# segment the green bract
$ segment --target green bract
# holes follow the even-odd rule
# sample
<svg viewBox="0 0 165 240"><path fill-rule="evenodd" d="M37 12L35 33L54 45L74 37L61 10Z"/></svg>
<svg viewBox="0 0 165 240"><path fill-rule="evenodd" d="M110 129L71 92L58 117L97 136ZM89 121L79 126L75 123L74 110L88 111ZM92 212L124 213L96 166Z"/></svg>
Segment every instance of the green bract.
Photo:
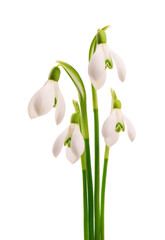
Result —
<svg viewBox="0 0 165 240"><path fill-rule="evenodd" d="M110 92L111 90L111 95L113 100L117 99L117 97L115 92L111 87Z"/></svg>
<svg viewBox="0 0 165 240"><path fill-rule="evenodd" d="M72 101L72 102L74 106L76 113L80 114L80 108L78 102L75 100Z"/></svg>

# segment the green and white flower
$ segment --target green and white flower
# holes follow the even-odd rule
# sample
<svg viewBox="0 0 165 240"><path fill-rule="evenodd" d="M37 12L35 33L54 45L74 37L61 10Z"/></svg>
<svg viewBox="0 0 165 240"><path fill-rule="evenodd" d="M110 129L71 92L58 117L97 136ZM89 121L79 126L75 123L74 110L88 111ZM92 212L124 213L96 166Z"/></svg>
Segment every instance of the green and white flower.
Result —
<svg viewBox="0 0 165 240"><path fill-rule="evenodd" d="M121 58L113 51L112 51L106 43L106 41L107 43L105 31L101 30L97 33L97 45L96 50L92 56L89 63L88 67L88 71L90 78L91 82L95 88L96 89L98 89L102 87L105 82L106 78L106 68L112 69L113 67L113 60L116 66L119 78L122 82L125 80L126 74L126 70L125 65Z"/></svg>
<svg viewBox="0 0 165 240"><path fill-rule="evenodd" d="M68 160L72 163L74 163L80 158L84 151L84 140L79 128L79 125L77 119L77 114L73 114L71 120L71 122L68 128L66 129L59 135L54 143L52 150L54 156L57 157L61 151L63 146L67 147L66 148L66 156Z"/></svg>
<svg viewBox="0 0 165 240"><path fill-rule="evenodd" d="M43 115L48 113L54 106L56 110L55 113L55 118L56 124L58 124L63 120L65 113L65 102L61 92L59 88L58 82L60 74L59 69L60 68L57 67L53 68L49 76L49 80L47 80L43 87L36 92L31 99L28 106L28 112L31 119L35 118Z"/></svg>
<svg viewBox="0 0 165 240"><path fill-rule="evenodd" d="M133 125L129 119L122 113L121 108L121 103L117 98L115 91L111 89L112 99L112 110L109 116L105 121L102 128L102 134L104 138L105 142L108 147L110 147L115 144L118 140L119 138L119 134L121 131L125 131L125 124L126 126L128 135L131 141L133 141L134 140L136 135L134 126Z"/></svg>

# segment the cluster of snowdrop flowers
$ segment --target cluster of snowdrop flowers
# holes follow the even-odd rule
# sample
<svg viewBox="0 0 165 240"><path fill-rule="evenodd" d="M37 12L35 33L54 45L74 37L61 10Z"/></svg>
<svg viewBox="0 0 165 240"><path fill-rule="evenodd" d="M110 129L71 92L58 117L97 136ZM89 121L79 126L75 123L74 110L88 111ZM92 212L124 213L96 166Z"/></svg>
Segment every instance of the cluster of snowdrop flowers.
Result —
<svg viewBox="0 0 165 240"><path fill-rule="evenodd" d="M60 70L58 66L57 66L52 69L46 82L43 87L36 92L31 99L28 106L28 112L31 119L35 118L43 115L48 113L53 108L55 108L55 118L56 124L60 124L63 119L65 114L65 102L59 87L58 83L60 76ZM115 52L111 50L107 44L107 40L106 36L105 31L99 29L96 35L96 42L94 52L90 60L88 67L88 71L91 82L95 89L97 90L102 87L105 82L106 78L106 68L113 69L113 60L117 68L119 79L123 82L126 76L126 71L124 63L121 59ZM112 108L111 112L109 116L105 121L102 128L102 134L105 140L106 145L110 147L116 143L119 138L119 134L121 131L125 131L125 125L127 126L127 130L129 138L133 141L135 137L135 130L132 124L128 118L122 113L121 108L121 102L117 98L115 92L111 89L112 97ZM84 140L80 131L79 126L79 118L77 113L72 115L71 120L69 127L62 132L56 140L53 146L53 150L52 151L54 156L57 157L62 150L62 146L66 146L66 155L69 161L73 163L77 161L80 158L84 151Z"/></svg>
<svg viewBox="0 0 165 240"><path fill-rule="evenodd" d="M119 79L123 82L126 76L126 71L125 66L122 60L107 44L106 31L109 26L105 26L104 28L98 30L91 43L89 51L89 60L88 71L92 86L92 95L94 118L94 145L95 151L94 164L94 184L93 186L92 168L90 152L89 130L87 108L87 100L85 86L79 74L72 66L65 62L61 61L57 61L58 66L54 67L51 71L47 80L43 87L36 92L31 99L28 106L28 112L31 119L33 119L46 114L55 108L55 121L57 125L60 124L64 117L66 108L64 99L59 87L60 67L65 70L78 92L79 103L73 99L73 104L75 109L75 113L71 117L69 126L57 137L52 147L52 154L56 157L59 155L63 148L65 148L66 154L66 158L72 163L76 163L81 157L81 162L83 181L84 225L84 239L97 240L104 239L104 209L105 189L107 170L107 166L109 155L109 148L117 142L120 134L126 130L131 141L134 141L136 135L134 127L129 119L125 116L121 110L121 103L117 97L115 91L111 89L112 99L111 113L105 121L102 127L102 135L105 141L105 150L102 180L102 185L100 190L100 177L99 136L99 116L97 94L97 90L103 86L106 80L106 74L107 68L111 70L115 64L116 66Z"/></svg>
<svg viewBox="0 0 165 240"><path fill-rule="evenodd" d="M112 69L113 67L113 60L115 64L116 65L119 78L122 82L125 80L126 75L126 71L125 66L122 60L115 52L111 50L107 44L107 40L105 31L99 29L97 35L96 34L97 41L96 50L92 56L89 63L88 70L88 71L90 78L92 84L96 90L101 88L105 82L106 78L106 68Z"/></svg>
<svg viewBox="0 0 165 240"><path fill-rule="evenodd" d="M119 134L121 131L125 131L125 124L127 128L127 132L130 139L132 142L135 138L135 131L134 127L129 119L125 116L121 110L121 103L118 99L114 90L111 89L112 99L112 108L111 112L109 116L105 121L102 128L102 134L104 138L105 142L108 147L110 147L115 144L118 140L119 138Z"/></svg>
<svg viewBox="0 0 165 240"><path fill-rule="evenodd" d="M58 81L60 77L60 70L58 67L54 67L50 73L48 79L42 88L37 91L33 96L30 101L28 107L28 112L31 119L35 118L43 115L48 113L54 106L56 110L55 113L55 118L56 124L58 124L63 120L65 113L65 102L61 92L59 88Z"/></svg>

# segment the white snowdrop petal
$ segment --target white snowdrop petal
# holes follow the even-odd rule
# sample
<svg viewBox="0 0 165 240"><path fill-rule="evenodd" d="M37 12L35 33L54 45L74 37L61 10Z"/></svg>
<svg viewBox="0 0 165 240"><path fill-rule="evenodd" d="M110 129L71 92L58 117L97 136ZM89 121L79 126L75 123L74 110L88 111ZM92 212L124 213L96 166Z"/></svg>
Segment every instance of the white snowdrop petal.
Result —
<svg viewBox="0 0 165 240"><path fill-rule="evenodd" d="M100 89L104 84L106 80L106 71L105 69L100 78L96 79L91 79L93 78L90 79L92 84L96 90Z"/></svg>
<svg viewBox="0 0 165 240"><path fill-rule="evenodd" d="M33 97L32 98L29 103L28 108L28 113L31 119L38 117L38 115L36 111L35 111Z"/></svg>
<svg viewBox="0 0 165 240"><path fill-rule="evenodd" d="M66 145L66 156L67 158L72 164L79 160L79 156L78 158L72 151L70 147L69 149Z"/></svg>
<svg viewBox="0 0 165 240"><path fill-rule="evenodd" d="M64 145L65 140L68 132L68 128L64 130L57 138L54 143L52 150L53 155L56 157L58 156L61 151L61 150Z"/></svg>
<svg viewBox="0 0 165 240"><path fill-rule="evenodd" d="M111 50L111 53L114 61L116 65L119 78L122 82L125 80L126 74L126 70L125 65L123 61L115 52Z"/></svg>
<svg viewBox="0 0 165 240"><path fill-rule="evenodd" d="M124 115L124 119L127 126L127 132L130 139L132 142L135 138L136 134L135 129L133 125L129 119L125 116Z"/></svg>
<svg viewBox="0 0 165 240"><path fill-rule="evenodd" d="M88 66L88 72L91 79L96 80L100 79L103 74L103 73L105 70L105 63L104 54L102 50L103 49L97 48L95 53L92 56Z"/></svg>
<svg viewBox="0 0 165 240"><path fill-rule="evenodd" d="M33 118L43 115L47 113L53 108L54 102L54 97L55 93L54 88L54 81L50 80L48 80L42 88L34 94L29 103L28 108L28 112L30 117Z"/></svg>
<svg viewBox="0 0 165 240"><path fill-rule="evenodd" d="M84 151L84 140L79 128L79 126L77 125L74 130L73 133L71 140L71 149L74 154L79 158L80 158Z"/></svg>
<svg viewBox="0 0 165 240"><path fill-rule="evenodd" d="M102 134L104 138L110 137L108 136L113 133L114 132L115 132L116 125L118 121L115 109L114 109L109 116L105 121L102 128Z"/></svg>
<svg viewBox="0 0 165 240"><path fill-rule="evenodd" d="M55 111L55 119L57 126L63 119L65 114L66 108L65 102L62 94L59 88L58 90L57 105L56 104Z"/></svg>
<svg viewBox="0 0 165 240"><path fill-rule="evenodd" d="M106 138L105 137L105 142L108 147L110 147L116 143L118 141L119 137L119 132L118 134L115 130L114 132L110 132L112 133Z"/></svg>

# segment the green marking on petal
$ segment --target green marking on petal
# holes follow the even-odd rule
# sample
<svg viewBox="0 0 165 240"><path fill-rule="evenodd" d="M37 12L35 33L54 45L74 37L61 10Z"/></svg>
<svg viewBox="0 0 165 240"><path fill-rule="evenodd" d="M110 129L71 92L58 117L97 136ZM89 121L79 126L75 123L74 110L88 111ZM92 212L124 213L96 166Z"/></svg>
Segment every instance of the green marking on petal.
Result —
<svg viewBox="0 0 165 240"><path fill-rule="evenodd" d="M69 137L66 141L65 139L64 146L65 146L69 144L71 140L71 137Z"/></svg>
<svg viewBox="0 0 165 240"><path fill-rule="evenodd" d="M115 131L119 133L120 131L124 131L125 129L124 125L122 125L119 121L116 125Z"/></svg>
<svg viewBox="0 0 165 240"><path fill-rule="evenodd" d="M105 68L109 67L107 68L111 69L113 68L113 62L108 59L106 59L105 62Z"/></svg>
<svg viewBox="0 0 165 240"><path fill-rule="evenodd" d="M53 107L55 108L57 103L57 98L54 99L54 103Z"/></svg>

